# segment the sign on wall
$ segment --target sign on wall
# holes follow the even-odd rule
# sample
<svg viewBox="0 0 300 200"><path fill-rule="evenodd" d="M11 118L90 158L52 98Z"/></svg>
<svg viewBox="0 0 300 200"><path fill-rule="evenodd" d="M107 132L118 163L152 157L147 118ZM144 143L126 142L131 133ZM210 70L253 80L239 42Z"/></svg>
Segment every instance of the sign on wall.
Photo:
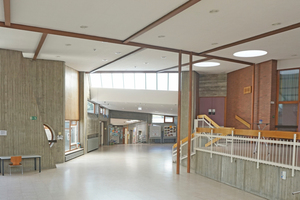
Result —
<svg viewBox="0 0 300 200"><path fill-rule="evenodd" d="M7 130L0 130L0 136L7 136Z"/></svg>

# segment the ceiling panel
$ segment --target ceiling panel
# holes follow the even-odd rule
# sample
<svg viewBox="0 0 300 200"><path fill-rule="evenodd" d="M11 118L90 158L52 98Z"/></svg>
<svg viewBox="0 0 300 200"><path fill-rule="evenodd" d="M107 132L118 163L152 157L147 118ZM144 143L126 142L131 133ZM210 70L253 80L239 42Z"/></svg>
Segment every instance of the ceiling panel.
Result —
<svg viewBox="0 0 300 200"><path fill-rule="evenodd" d="M72 38L60 36L48 35L40 52L38 59L58 60L65 61L67 66L69 66L79 71L84 71L88 72L119 57L139 48L129 46L113 44L88 40Z"/></svg>
<svg viewBox="0 0 300 200"><path fill-rule="evenodd" d="M300 58L300 51L299 53L300 46L300 42L299 38L300 34L300 28L292 30L271 36L236 46L222 50L211 53L211 55L216 55L229 58L237 59L249 62L258 63L273 59L276 60L291 59ZM242 51L244 50L264 50L268 52L268 54L264 56L249 58L241 58L233 56L234 52Z"/></svg>
<svg viewBox="0 0 300 200"><path fill-rule="evenodd" d="M150 71L154 70L155 71L179 65L178 64L178 53L169 52L158 50L146 49L142 51L129 56L123 59L101 69L98 71L120 71L118 70L124 71L128 70L129 71ZM185 54L182 54L182 62L183 64L189 62L189 55ZM195 56L193 56L193 60L196 60L203 59L203 57Z"/></svg>
<svg viewBox="0 0 300 200"><path fill-rule="evenodd" d="M230 43L280 28L293 24L298 23L300 18L300 14L299 10L300 4L300 0L291 0L287 1L277 0L253 0L249 1L233 0L213 0L205 1L203 0L167 21L144 34L134 40L136 42L151 44L192 51L200 52ZM220 10L214 14L209 12L213 10ZM281 25L273 26L274 23L281 23ZM166 36L161 39L160 35Z"/></svg>
<svg viewBox="0 0 300 200"><path fill-rule="evenodd" d="M153 0L149 1L143 0L121 0L117 1L107 0L88 0L90 1L82 0L53 0L49 1L33 0L20 1L18 0L11 0L11 19L12 23L28 25L74 32L100 36L124 40L125 39L154 21L158 19L174 9L188 1L186 0L164 0L163 3L159 0ZM3 0L0 0L0 10L3 11ZM4 17L1 13L0 20L3 21ZM80 28L83 25L89 27L85 29Z"/></svg>
<svg viewBox="0 0 300 200"><path fill-rule="evenodd" d="M0 48L2 49L6 49L19 51L27 53L34 53L38 45L40 39L42 35L41 33L29 32L27 31L15 30L4 28L0 28Z"/></svg>

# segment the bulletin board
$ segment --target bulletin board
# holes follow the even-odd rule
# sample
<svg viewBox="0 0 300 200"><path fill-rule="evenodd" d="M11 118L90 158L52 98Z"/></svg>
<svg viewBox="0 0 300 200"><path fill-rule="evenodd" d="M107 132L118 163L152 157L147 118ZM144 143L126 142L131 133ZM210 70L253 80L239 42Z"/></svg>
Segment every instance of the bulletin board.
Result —
<svg viewBox="0 0 300 200"><path fill-rule="evenodd" d="M151 125L150 128L150 135L149 133L150 139L161 139L161 126L157 126L157 125L155 126Z"/></svg>

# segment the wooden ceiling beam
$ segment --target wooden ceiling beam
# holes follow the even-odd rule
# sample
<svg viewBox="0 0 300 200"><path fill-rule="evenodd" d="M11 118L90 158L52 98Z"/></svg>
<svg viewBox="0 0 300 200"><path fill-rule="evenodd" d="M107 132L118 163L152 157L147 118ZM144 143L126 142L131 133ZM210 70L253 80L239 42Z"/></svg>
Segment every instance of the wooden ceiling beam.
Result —
<svg viewBox="0 0 300 200"><path fill-rule="evenodd" d="M241 40L225 45L199 53L198 55L201 56L204 54L210 53L221 50L235 46L249 42L260 39L277 34L291 30L295 29L300 27L300 23L297 23L292 25L278 29L268 32L261 34L248 38Z"/></svg>
<svg viewBox="0 0 300 200"><path fill-rule="evenodd" d="M140 48L136 50L131 52L116 59L112 61L101 66L96 68L89 72L92 73L93 73L98 70L104 67L116 62L125 58L136 53L140 52L144 50L144 48Z"/></svg>
<svg viewBox="0 0 300 200"><path fill-rule="evenodd" d="M234 59L222 57L210 55L204 54L203 56L208 58L209 59L213 59L225 61L230 62L241 64L247 65L251 66L255 64L255 63L248 62Z"/></svg>
<svg viewBox="0 0 300 200"><path fill-rule="evenodd" d="M126 70L128 71L97 71L92 74L103 73L157 73L157 71L130 71ZM167 72L163 72L166 73L179 73L176 71L169 71ZM86 72L86 74L90 74L90 72Z"/></svg>
<svg viewBox="0 0 300 200"><path fill-rule="evenodd" d="M97 36L83 34L64 31L57 30L38 27L24 25L11 23L12 24L8 27L7 25L6 27L4 22L0 22L0 27L15 29L20 30L36 32L45 33L53 35L57 35L61 36L77 38L89 40L98 41L117 44L124 45L132 46L157 50L179 53L180 51L179 49L175 49L171 48L158 46L139 43L131 42L124 44L122 40L120 40L108 38ZM190 54L190 51L182 51L183 54ZM193 55L198 56L198 53L194 52L192 52Z"/></svg>
<svg viewBox="0 0 300 200"><path fill-rule="evenodd" d="M205 62L206 61L211 60L211 58L204 58L206 59L202 59L194 61L192 63L193 64L201 62ZM168 70L176 68L178 68L178 64L177 66L175 66L163 69L162 70L158 70L157 73L160 73L165 71ZM189 63L182 64L181 67L187 66L191 63L188 62Z"/></svg>
<svg viewBox="0 0 300 200"><path fill-rule="evenodd" d="M190 7L202 0L190 0L167 14L162 17L154 22L150 24L144 28L132 35L122 42L125 43L125 44L140 36L141 35L155 27L171 18L185 10Z"/></svg>
<svg viewBox="0 0 300 200"><path fill-rule="evenodd" d="M6 26L10 26L11 24L11 16L10 9L11 11L10 6L10 0L3 0L4 9L5 25Z"/></svg>
<svg viewBox="0 0 300 200"><path fill-rule="evenodd" d="M34 55L33 60L36 60L41 49L47 36L47 33L43 33L41 37L40 41Z"/></svg>

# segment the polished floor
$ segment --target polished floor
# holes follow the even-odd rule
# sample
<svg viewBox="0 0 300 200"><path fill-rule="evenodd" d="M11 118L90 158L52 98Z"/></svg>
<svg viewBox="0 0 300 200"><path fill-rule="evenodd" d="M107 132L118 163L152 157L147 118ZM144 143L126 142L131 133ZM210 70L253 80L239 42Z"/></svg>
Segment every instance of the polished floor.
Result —
<svg viewBox="0 0 300 200"><path fill-rule="evenodd" d="M181 175L176 175L176 164L172 164L171 149L171 145L141 144L135 145L120 145L106 146L102 147L98 150L65 163L57 165L57 169L45 170L41 173L35 172L25 172L24 175L17 173L0 177L0 200L20 200L24 199L33 200L37 199L46 200L101 200L154 200L158 199L165 200L176 200L180 199L189 200L241 200L258 200L262 198L204 177L194 173L186 174L186 168L182 167L181 171Z"/></svg>

